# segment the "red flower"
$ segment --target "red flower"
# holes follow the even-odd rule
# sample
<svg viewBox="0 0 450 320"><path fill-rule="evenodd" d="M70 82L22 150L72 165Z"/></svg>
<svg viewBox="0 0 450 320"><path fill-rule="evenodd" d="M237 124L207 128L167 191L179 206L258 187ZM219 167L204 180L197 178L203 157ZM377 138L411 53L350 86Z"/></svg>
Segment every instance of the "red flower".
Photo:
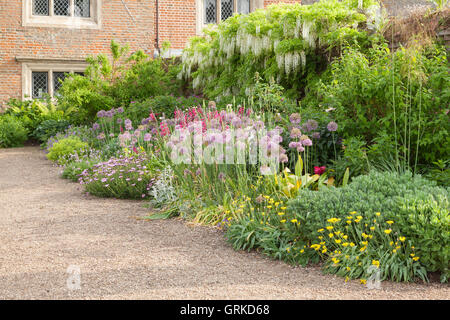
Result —
<svg viewBox="0 0 450 320"><path fill-rule="evenodd" d="M326 170L326 166L320 166L322 167L314 166L314 172L315 174L322 175Z"/></svg>
<svg viewBox="0 0 450 320"><path fill-rule="evenodd" d="M133 150L137 155L138 151L137 148L134 146L133 149Z"/></svg>

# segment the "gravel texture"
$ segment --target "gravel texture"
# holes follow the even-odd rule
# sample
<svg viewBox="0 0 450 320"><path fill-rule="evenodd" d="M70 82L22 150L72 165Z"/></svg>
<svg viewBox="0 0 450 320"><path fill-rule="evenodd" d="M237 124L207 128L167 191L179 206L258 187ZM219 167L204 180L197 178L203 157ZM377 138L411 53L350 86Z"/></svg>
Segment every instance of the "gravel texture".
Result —
<svg viewBox="0 0 450 320"><path fill-rule="evenodd" d="M148 221L139 218L148 214L148 209L143 208L142 202L95 198L83 195L78 185L59 178L59 169L54 167L45 158L44 153L35 147L0 150L0 299L450 299L450 287L438 283L426 284L402 284L383 282L381 290L369 290L357 281L344 282L342 278L322 274L317 267L293 268L284 263L270 260L256 253L236 252L225 241L222 232L212 228L191 226L180 220ZM71 265L79 266L81 273L81 288L77 290L68 290L66 283L69 276L66 269Z"/></svg>

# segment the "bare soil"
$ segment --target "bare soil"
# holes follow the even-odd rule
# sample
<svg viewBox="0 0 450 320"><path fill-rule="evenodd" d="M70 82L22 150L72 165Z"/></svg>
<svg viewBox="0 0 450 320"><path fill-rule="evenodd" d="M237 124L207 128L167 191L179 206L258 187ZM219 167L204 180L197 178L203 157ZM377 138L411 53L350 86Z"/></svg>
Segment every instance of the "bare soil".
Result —
<svg viewBox="0 0 450 320"><path fill-rule="evenodd" d="M345 283L342 278L323 274L318 267L294 268L282 262L270 260L256 253L237 252L232 249L219 230L205 227L193 227L180 220L151 221L140 219L150 213L143 206L143 202L96 198L85 195L77 184L59 178L59 169L46 160L44 153L36 147L0 150L0 299L450 299L450 287L438 283L424 284L412 284L383 282L381 290L370 290L356 281ZM81 269L81 286L79 290L69 290L66 283L69 276L66 269L73 264Z"/></svg>

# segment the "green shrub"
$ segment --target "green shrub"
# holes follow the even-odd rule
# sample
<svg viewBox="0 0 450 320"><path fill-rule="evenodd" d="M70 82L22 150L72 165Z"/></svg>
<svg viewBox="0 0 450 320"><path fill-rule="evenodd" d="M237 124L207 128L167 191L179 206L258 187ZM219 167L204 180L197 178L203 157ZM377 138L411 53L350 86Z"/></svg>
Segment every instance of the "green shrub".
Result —
<svg viewBox="0 0 450 320"><path fill-rule="evenodd" d="M42 143L47 141L50 137L55 136L58 132L63 132L69 127L70 123L66 120L45 120L39 125L33 133L33 137Z"/></svg>
<svg viewBox="0 0 450 320"><path fill-rule="evenodd" d="M61 110L48 96L47 100L36 99L32 100L26 100L10 99L6 105L10 106L6 109L6 113L14 116L21 121L22 124L33 138L33 133L41 123L47 120L52 120L57 121L67 119L74 108L68 108L65 111Z"/></svg>
<svg viewBox="0 0 450 320"><path fill-rule="evenodd" d="M443 261L448 258L448 249L437 252L418 246L428 239L428 234L419 232L411 232L422 225L418 217L424 216L422 207L407 205L407 211L410 216L418 220L406 219L405 210L406 203L414 202L434 204L434 211L430 210L427 218L434 221L436 225L430 224L426 226L433 230L427 232L431 234L437 233L441 235L441 246L450 243L449 233L441 233L448 225L449 214L448 209L448 189L437 187L435 183L418 176L414 177L409 174L399 175L391 173L382 173L372 172L368 175L357 177L346 187L338 188L326 188L316 191L302 190L296 199L291 202L288 209L290 214L301 222L302 226L300 236L305 241L316 238L321 235L317 231L327 224L327 220L331 218L337 218L345 221L350 212L355 212L369 220L377 218L375 213L382 212L385 219L396 222L394 226L401 235L406 237L425 256L423 252L433 256L433 261ZM449 269L444 267L442 263L430 263L431 259L426 258L421 264L429 271L436 271L438 264L444 280Z"/></svg>
<svg viewBox="0 0 450 320"><path fill-rule="evenodd" d="M361 136L370 148L368 155L372 163L389 163L398 170L400 161L403 169L413 168L417 172L416 165L427 166L440 159L448 159L450 155L450 142L449 138L450 124L447 107L450 103L448 63L446 49L437 46L423 47L413 46L407 49L403 48L392 53L383 45L363 52L354 47L349 47L340 59L334 62L322 77L321 81L316 82L309 91L304 103L317 107L322 110L333 107L336 120L340 125L340 133L346 138Z"/></svg>
<svg viewBox="0 0 450 320"><path fill-rule="evenodd" d="M90 170L95 164L95 162L86 160L87 161L82 161L72 162L68 163L64 168L62 175L62 178L71 180L74 182L78 182L81 175L84 170Z"/></svg>
<svg viewBox="0 0 450 320"><path fill-rule="evenodd" d="M63 109L74 108L75 112L72 117L76 124L88 123L94 120L98 111L103 110L108 110L114 107L127 106L133 101L140 101L153 96L171 93L178 93L178 87L175 75L178 67L172 60L168 61L161 58L152 59L140 50L128 56L129 49L128 45L122 46L113 40L110 47L111 51L111 59L105 54L101 54L96 57L91 57L86 60L89 64L85 72L85 76L74 75L65 79L59 91L58 102Z"/></svg>
<svg viewBox="0 0 450 320"><path fill-rule="evenodd" d="M332 163L331 167L336 178L338 182L342 181L344 175L347 169L349 169L349 176L353 178L354 177L368 173L370 168L369 160L367 154L366 148L364 140L360 137L351 137L343 140L342 148L344 149L342 155L337 160Z"/></svg>
<svg viewBox="0 0 450 320"><path fill-rule="evenodd" d="M17 118L10 115L0 115L0 148L17 147L22 146L27 139L27 131L22 124Z"/></svg>
<svg viewBox="0 0 450 320"><path fill-rule="evenodd" d="M189 97L176 97L169 95L164 95L162 96L156 96L145 100L141 102L135 102L131 103L129 107L125 109L124 118L130 119L136 125L140 124L141 120L149 117L149 114L152 112L159 115L165 114L166 118L172 118L176 109L180 109L184 110L191 107L197 106L202 104L202 100L199 98L193 96Z"/></svg>
<svg viewBox="0 0 450 320"><path fill-rule="evenodd" d="M88 143L81 141L81 139L75 136L72 136L67 138L62 139L55 143L53 145L49 150L49 153L47 154L47 158L52 161L56 162L61 165L66 164L69 160L70 155L76 153L80 153L84 150L88 148Z"/></svg>
<svg viewBox="0 0 450 320"><path fill-rule="evenodd" d="M450 261L450 225L449 204L447 195L442 194L432 195L422 191L420 194L408 195L403 199L399 199L399 214L397 217L399 226L404 234L408 235L416 247L416 252L424 266L426 266L428 271L441 271L441 282L448 282L450 275L449 267Z"/></svg>

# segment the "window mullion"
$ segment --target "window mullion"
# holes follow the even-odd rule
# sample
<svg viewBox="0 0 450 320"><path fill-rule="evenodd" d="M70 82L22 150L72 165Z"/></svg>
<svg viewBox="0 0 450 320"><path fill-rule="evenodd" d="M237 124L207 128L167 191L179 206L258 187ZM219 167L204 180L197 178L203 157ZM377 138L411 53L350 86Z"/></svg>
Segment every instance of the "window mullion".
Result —
<svg viewBox="0 0 450 320"><path fill-rule="evenodd" d="M48 89L48 93L52 98L54 93L54 88L53 75L53 71L51 68L48 73L48 86L47 84Z"/></svg>
<svg viewBox="0 0 450 320"><path fill-rule="evenodd" d="M70 0L69 2L70 10L70 17L74 17L75 15L74 10L75 12L75 7L74 0Z"/></svg>
<svg viewBox="0 0 450 320"><path fill-rule="evenodd" d="M221 21L221 0L217 0L216 11L217 9L216 18L216 23L220 23Z"/></svg>
<svg viewBox="0 0 450 320"><path fill-rule="evenodd" d="M49 16L54 16L54 0L49 0Z"/></svg>

